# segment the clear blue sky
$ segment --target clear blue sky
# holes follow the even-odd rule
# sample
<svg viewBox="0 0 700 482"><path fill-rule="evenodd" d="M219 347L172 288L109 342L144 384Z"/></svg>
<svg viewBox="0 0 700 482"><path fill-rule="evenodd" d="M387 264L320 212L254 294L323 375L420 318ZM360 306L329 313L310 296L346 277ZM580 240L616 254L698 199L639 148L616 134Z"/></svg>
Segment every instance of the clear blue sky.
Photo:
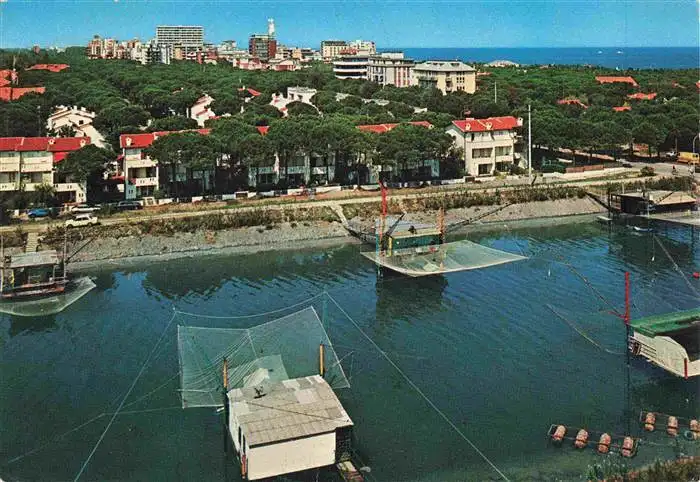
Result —
<svg viewBox="0 0 700 482"><path fill-rule="evenodd" d="M284 44L317 47L322 39L374 39L379 48L400 47L470 47L697 46L699 42L698 0L575 0L505 1L483 0L441 1L407 0L364 1L348 0L329 1L307 0L248 1L232 0L214 1L198 0L1 0L2 19L0 30L0 46L7 47L42 45L84 45L94 34L115 37L121 40L137 37L146 40L154 36L156 24L204 25L206 40L215 43L225 39L234 39L244 46L250 33L265 32L267 17L275 18L278 38Z"/></svg>

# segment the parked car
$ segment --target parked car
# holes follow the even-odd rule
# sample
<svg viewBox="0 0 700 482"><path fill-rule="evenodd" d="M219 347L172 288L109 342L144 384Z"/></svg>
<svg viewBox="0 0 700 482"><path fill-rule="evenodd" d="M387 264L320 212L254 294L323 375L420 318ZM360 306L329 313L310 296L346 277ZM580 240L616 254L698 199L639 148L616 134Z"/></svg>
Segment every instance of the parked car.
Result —
<svg viewBox="0 0 700 482"><path fill-rule="evenodd" d="M72 219L68 219L65 223L65 228L80 227L85 226L96 225L100 224L97 217L89 213L84 213L75 215Z"/></svg>
<svg viewBox="0 0 700 482"><path fill-rule="evenodd" d="M143 206L137 201L120 201L117 205L117 209L122 210L138 210L143 209Z"/></svg>
<svg viewBox="0 0 700 482"><path fill-rule="evenodd" d="M33 219L49 217L51 214L51 210L47 208L35 208L28 211L27 214L30 219Z"/></svg>
<svg viewBox="0 0 700 482"><path fill-rule="evenodd" d="M70 208L70 212L75 214L82 213L93 213L100 210L100 206L91 206L87 204L78 204L80 205L73 206Z"/></svg>

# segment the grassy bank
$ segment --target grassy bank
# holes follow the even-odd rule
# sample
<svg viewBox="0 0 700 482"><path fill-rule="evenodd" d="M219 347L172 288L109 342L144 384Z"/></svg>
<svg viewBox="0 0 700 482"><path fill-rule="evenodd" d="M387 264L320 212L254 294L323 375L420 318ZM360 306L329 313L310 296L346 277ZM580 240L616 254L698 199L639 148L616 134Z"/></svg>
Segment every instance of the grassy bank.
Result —
<svg viewBox="0 0 700 482"><path fill-rule="evenodd" d="M496 190L492 192L475 192L471 190L463 190L437 195L427 195L412 199L406 199L399 202L393 201L388 202L388 213L397 215L405 210L411 212L436 211L442 208L446 210L483 206L490 206L510 204L519 204L531 202L581 198L586 197L586 190L581 187L556 185L558 186L534 187L525 187L506 190ZM375 202L361 204L343 205L343 211L348 218L358 217L369 218L377 216L381 213L381 203Z"/></svg>
<svg viewBox="0 0 700 482"><path fill-rule="evenodd" d="M700 458L695 457L669 461L659 461L638 470L632 470L624 463L607 461L590 466L585 478L590 481L625 482L631 481L638 482L688 482L700 479Z"/></svg>

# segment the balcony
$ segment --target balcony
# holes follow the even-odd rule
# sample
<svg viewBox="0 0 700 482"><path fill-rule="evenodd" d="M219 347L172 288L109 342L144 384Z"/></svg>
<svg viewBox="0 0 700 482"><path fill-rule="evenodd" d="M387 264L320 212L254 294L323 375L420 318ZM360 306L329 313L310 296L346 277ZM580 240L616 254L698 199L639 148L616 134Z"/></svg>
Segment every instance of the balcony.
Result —
<svg viewBox="0 0 700 482"><path fill-rule="evenodd" d="M156 177L145 177L141 178L135 178L131 179L131 183L135 186L137 187L150 186L158 186L158 178Z"/></svg>
<svg viewBox="0 0 700 482"><path fill-rule="evenodd" d="M126 169L145 168L151 168L157 166L157 162L153 160L149 159L141 159L140 156L132 158L126 157L125 167Z"/></svg>
<svg viewBox="0 0 700 482"><path fill-rule="evenodd" d="M19 169L20 165L19 160L13 161L5 160L7 161L0 161L0 172L19 172Z"/></svg>
<svg viewBox="0 0 700 482"><path fill-rule="evenodd" d="M54 185L54 189L58 192L80 192L84 191L84 187L78 183L58 183Z"/></svg>
<svg viewBox="0 0 700 482"><path fill-rule="evenodd" d="M48 173L53 171L53 163L50 159L49 161L35 162L30 163L24 162L20 170L25 173L38 172L46 172Z"/></svg>
<svg viewBox="0 0 700 482"><path fill-rule="evenodd" d="M14 191L19 189L19 188L16 182L13 182L9 183L0 183L0 192L3 191Z"/></svg>

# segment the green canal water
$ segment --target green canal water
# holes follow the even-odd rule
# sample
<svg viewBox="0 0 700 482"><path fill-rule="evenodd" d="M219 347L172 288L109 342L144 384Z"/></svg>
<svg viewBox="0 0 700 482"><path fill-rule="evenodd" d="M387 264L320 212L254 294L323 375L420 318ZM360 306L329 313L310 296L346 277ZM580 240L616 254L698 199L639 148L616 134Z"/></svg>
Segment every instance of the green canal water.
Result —
<svg viewBox="0 0 700 482"><path fill-rule="evenodd" d="M688 228L661 229L657 235L673 262L651 235L617 227L611 230L589 220L556 225L497 226L487 231L462 233L471 240L531 257L527 261L433 278L378 278L375 268L354 244L319 250L282 251L243 256L208 256L125 266L117 263L90 272L98 287L59 315L46 318L0 317L0 478L6 481L59 481L75 479L172 317L173 309L209 315L245 315L279 309L327 291L430 400L511 480L584 480L588 466L607 460L592 451L549 446L545 435L552 422L621 434L640 434L637 416L642 408L688 417L700 415L698 380L680 380L637 360L628 368L625 361L625 331L622 322L607 311L623 309L624 271L631 272L634 317L697 306L700 283L689 275L700 270L698 243ZM330 334L352 387L337 392L355 424L355 448L362 464L370 468L369 481L465 481L497 480L497 473L434 410L331 303L326 314ZM176 326L171 324L79 479L105 481L201 481L238 480L238 465L223 456L221 418L214 409L180 409ZM636 466L681 453L698 454L698 444L674 443L662 433L653 433L630 463ZM246 319L199 318L198 326L245 327Z"/></svg>

